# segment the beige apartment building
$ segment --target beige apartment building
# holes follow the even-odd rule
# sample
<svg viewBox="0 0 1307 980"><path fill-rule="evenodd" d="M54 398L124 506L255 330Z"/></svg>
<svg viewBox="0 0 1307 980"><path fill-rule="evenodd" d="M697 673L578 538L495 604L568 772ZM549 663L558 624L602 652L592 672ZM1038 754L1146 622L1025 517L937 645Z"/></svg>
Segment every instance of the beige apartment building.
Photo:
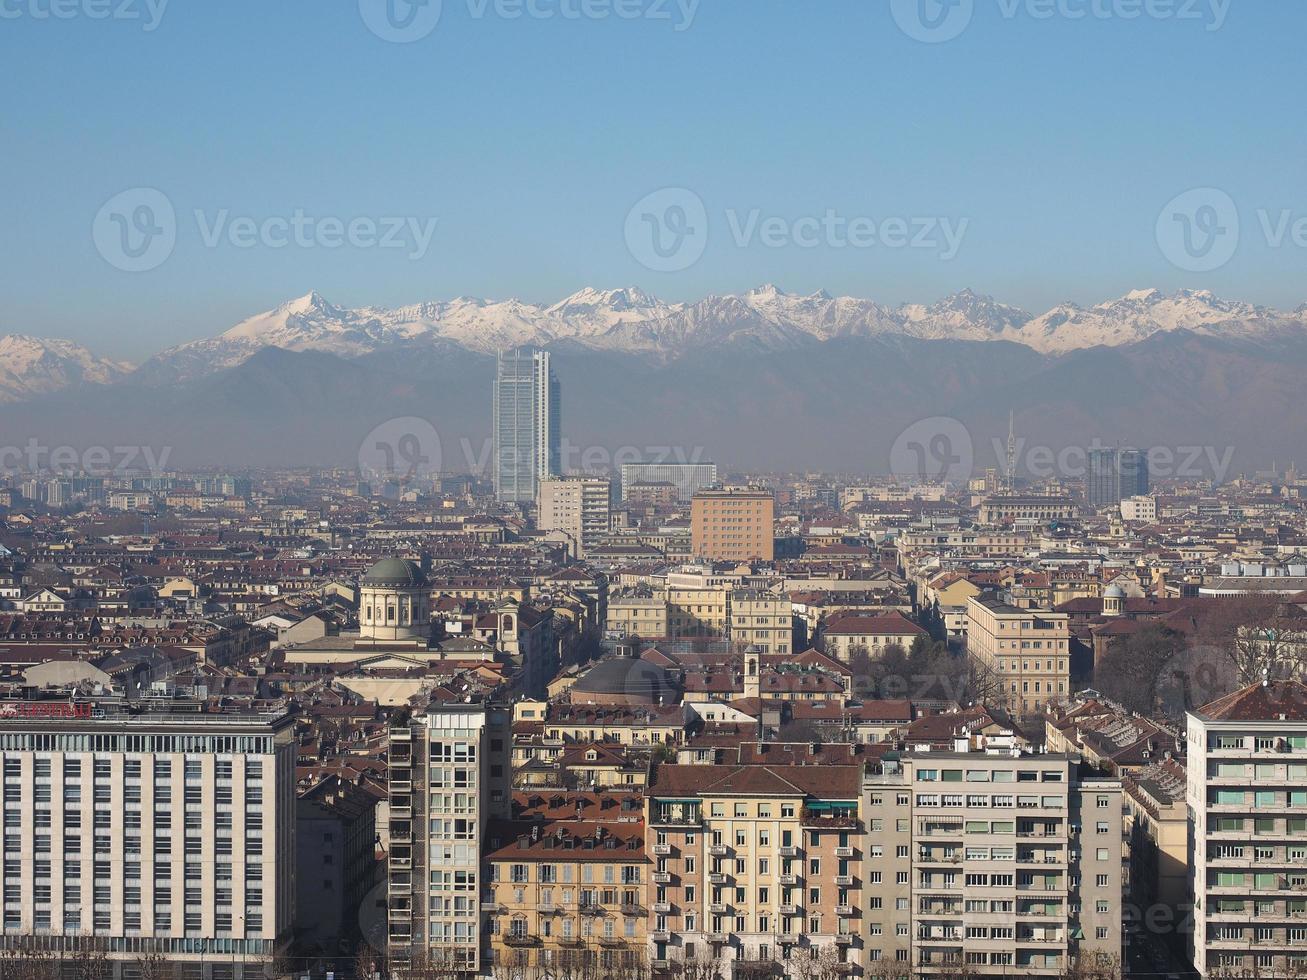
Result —
<svg viewBox="0 0 1307 980"><path fill-rule="evenodd" d="M1035 714L1051 703L1065 699L1070 691L1069 616L1065 613L1014 607L990 592L967 599L967 653L977 665L987 671L994 684L994 699L1015 714Z"/></svg>
<svg viewBox="0 0 1307 980"><path fill-rule="evenodd" d="M610 529L610 482L607 478L584 476L542 478L539 483L537 501L537 526L543 532L561 534L567 542L569 551L575 558L584 558L589 551L599 544Z"/></svg>
<svg viewBox="0 0 1307 980"><path fill-rule="evenodd" d="M492 823L488 831L485 884L481 901L487 920L490 972L520 971L524 976L547 975L552 971L573 976L620 976L623 970L640 974L647 963L646 926L648 913L646 903L647 859L641 797L625 793L621 818L602 821L566 820Z"/></svg>
<svg viewBox="0 0 1307 980"><path fill-rule="evenodd" d="M1188 713L1187 803L1190 823L1191 889L1194 898L1193 963L1200 976L1292 977L1307 973L1307 685L1289 680L1251 686Z"/></svg>
<svg viewBox="0 0 1307 980"><path fill-rule="evenodd" d="M665 592L641 586L610 594L607 603L606 629L613 634L646 638L660 638L668 636L668 604Z"/></svg>
<svg viewBox="0 0 1307 980"><path fill-rule="evenodd" d="M770 490L734 487L699 491L693 495L691 507L691 535L692 551L695 556L715 561L774 560L774 497Z"/></svg>
<svg viewBox="0 0 1307 980"><path fill-rule="evenodd" d="M1122 948L1122 805L1119 781L1083 776L1074 756L1017 753L1005 745L1001 751L974 751L963 738L957 751L914 754L898 759L889 755L869 770L864 782L865 864L863 940L868 971L881 975L901 968L904 975L1064 976L1073 963L1119 970Z"/></svg>
<svg viewBox="0 0 1307 980"><path fill-rule="evenodd" d="M35 701L0 704L0 803L3 807L3 946L23 945L70 959L89 942L116 961L130 962L157 954L177 962L183 978L262 976L289 947L294 925L295 865L295 746L289 713L206 712L198 702L130 713L120 704Z"/></svg>
<svg viewBox="0 0 1307 980"><path fill-rule="evenodd" d="M652 967L687 961L714 960L721 976L735 980L759 969L798 973L787 961L817 959L838 965L839 972L853 972L858 962L863 872L860 803L861 765L850 765L851 758L823 759L816 747L799 747L812 757L803 765L781 746L763 744L756 762L744 765L660 765L648 794L650 851L653 859L649 931ZM778 754L776 765L764 760L766 751Z"/></svg>
<svg viewBox="0 0 1307 980"><path fill-rule="evenodd" d="M729 595L729 627L728 638L734 643L757 648L764 654L781 655L794 653L793 645L794 629L793 606L788 597L771 592L753 589L735 589Z"/></svg>

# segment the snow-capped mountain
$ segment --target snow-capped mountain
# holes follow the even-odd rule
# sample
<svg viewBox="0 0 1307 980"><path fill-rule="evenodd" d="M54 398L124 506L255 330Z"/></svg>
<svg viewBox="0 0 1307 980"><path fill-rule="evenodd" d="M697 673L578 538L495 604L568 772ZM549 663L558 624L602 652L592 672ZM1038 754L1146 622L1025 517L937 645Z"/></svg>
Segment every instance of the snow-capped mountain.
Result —
<svg viewBox="0 0 1307 980"><path fill-rule="evenodd" d="M1254 336L1267 331L1303 330L1307 308L1290 313L1220 299L1205 291L1181 291L1169 296L1158 290L1140 290L1091 308L1065 303L1037 317L967 289L929 305L887 306L868 299L788 293L770 284L739 295L713 295L692 303L666 303L634 287L604 291L586 288L552 305L465 298L390 309L378 307L351 309L335 306L315 292L245 320L218 336L168 349L146 363L141 379L182 380L241 364L256 351L269 347L327 352L350 358L404 345L452 345L482 354L513 346L569 342L593 349L644 355L667 362L696 351L732 345L759 350L787 350L836 339L901 335L928 340L1011 341L1054 356L1094 346L1120 346L1139 342L1159 332L1179 330Z"/></svg>
<svg viewBox="0 0 1307 980"><path fill-rule="evenodd" d="M98 357L82 346L67 340L38 338L22 335L0 335L0 402L13 402L37 395L60 390L76 384L109 384L124 378L131 369L131 365Z"/></svg>

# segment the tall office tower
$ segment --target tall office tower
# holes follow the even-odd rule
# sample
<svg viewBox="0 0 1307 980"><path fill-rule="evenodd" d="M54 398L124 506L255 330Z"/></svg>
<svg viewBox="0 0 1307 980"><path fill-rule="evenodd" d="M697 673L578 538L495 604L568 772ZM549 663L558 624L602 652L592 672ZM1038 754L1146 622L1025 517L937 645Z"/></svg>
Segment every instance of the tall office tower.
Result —
<svg viewBox="0 0 1307 980"><path fill-rule="evenodd" d="M1187 713L1189 841L1193 908L1193 963L1201 976L1301 977L1307 969L1307 685L1289 681L1274 681L1245 688Z"/></svg>
<svg viewBox="0 0 1307 980"><path fill-rule="evenodd" d="M295 885L295 748L292 717L286 712L207 711L199 702L129 712L121 703L0 702L0 757L3 767L3 946L26 945L70 960L89 945L122 962L159 954L183 966L183 976L198 978L264 976L293 939Z"/></svg>
<svg viewBox="0 0 1307 980"><path fill-rule="evenodd" d="M963 736L953 750L907 755L888 754L865 775L863 813L868 832L859 842L873 869L862 891L866 963L874 970L891 963L906 976L1067 976L1071 967L1120 969L1122 949L1122 785L1118 780L1085 775L1077 757L1055 754L1024 754L994 736L984 751L975 737Z"/></svg>
<svg viewBox="0 0 1307 980"><path fill-rule="evenodd" d="M476 976L481 970L482 920L480 858L485 824L490 817L506 817L511 811L508 761L511 724L508 710L483 703L434 703L412 715L399 717L390 727L389 772L390 838L388 900L389 957L394 968L401 972L410 964L441 968L453 976Z"/></svg>
<svg viewBox="0 0 1307 980"><path fill-rule="evenodd" d="M537 513L537 524L540 530L561 532L567 539L569 550L574 557L582 558L609 532L611 483L607 478L582 476L548 478L541 480Z"/></svg>
<svg viewBox="0 0 1307 980"><path fill-rule="evenodd" d="M715 486L719 478L716 463L706 462L639 462L623 464L621 468L621 481L624 498L631 488L643 484L669 484L675 487L678 500L689 501L698 491Z"/></svg>
<svg viewBox="0 0 1307 980"><path fill-rule="evenodd" d="M1121 496L1120 490L1118 453L1116 449L1101 448L1088 450L1085 483L1086 501L1089 507L1096 510L1118 504Z"/></svg>
<svg viewBox="0 0 1307 980"><path fill-rule="evenodd" d="M756 559L771 561L774 556L774 497L769 489L731 487L697 492L692 499L691 518L692 551L694 555L712 560L745 561Z"/></svg>
<svg viewBox="0 0 1307 980"><path fill-rule="evenodd" d="M561 437L560 428L560 391L558 382L550 367L550 353L527 348L499 352L493 398L493 475L496 495L501 502L532 503L536 501L540 479L560 474Z"/></svg>
<svg viewBox="0 0 1307 980"><path fill-rule="evenodd" d="M1121 449L1118 454L1119 500L1137 496L1147 495L1149 491L1149 465L1146 451L1137 449Z"/></svg>
<svg viewBox="0 0 1307 980"><path fill-rule="evenodd" d="M1093 510L1117 506L1123 498L1147 495L1149 488L1149 471L1146 451L1137 449L1092 449L1088 451L1085 487L1087 503Z"/></svg>

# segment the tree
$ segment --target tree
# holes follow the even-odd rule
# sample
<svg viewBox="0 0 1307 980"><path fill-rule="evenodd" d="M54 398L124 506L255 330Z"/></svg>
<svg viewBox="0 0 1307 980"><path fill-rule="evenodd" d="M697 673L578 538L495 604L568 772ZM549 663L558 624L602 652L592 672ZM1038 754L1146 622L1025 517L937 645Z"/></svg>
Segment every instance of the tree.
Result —
<svg viewBox="0 0 1307 980"><path fill-rule="evenodd" d="M1095 665L1094 682L1097 689L1130 710L1142 714L1151 714L1157 709L1159 686L1184 648L1183 636L1159 623L1150 623L1137 632L1126 636L1111 644L1099 663Z"/></svg>
<svg viewBox="0 0 1307 980"><path fill-rule="evenodd" d="M139 956L135 961L141 980L178 980L181 974L178 963L169 959L161 953L156 952Z"/></svg>

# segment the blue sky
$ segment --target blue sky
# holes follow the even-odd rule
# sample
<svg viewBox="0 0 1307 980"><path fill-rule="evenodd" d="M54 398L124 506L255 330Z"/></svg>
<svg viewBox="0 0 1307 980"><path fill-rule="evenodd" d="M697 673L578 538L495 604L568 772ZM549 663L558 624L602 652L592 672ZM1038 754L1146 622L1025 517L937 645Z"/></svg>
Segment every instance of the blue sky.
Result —
<svg viewBox="0 0 1307 980"><path fill-rule="evenodd" d="M7 82L0 96L0 173L5 189L0 230L0 331L75 338L100 352L138 359L166 345L215 333L248 315L315 288L336 304L398 304L467 294L551 302L583 286L635 285L674 301L775 282L787 290L850 293L889 302L930 301L967 286L1039 312L1058 301L1098 302L1140 286L1209 288L1222 295L1290 308L1307 301L1307 247L1267 241L1258 215L1307 217L1307 129L1302 126L1301 39L1307 29L1307 4L1172 0L976 0L967 29L943 44L916 41L899 28L888 0L700 0L690 19L670 0L585 0L608 17L567 17L583 0L535 0L535 13L509 18L514 0L443 0L439 24L422 40L390 44L370 30L357 0L173 0L150 31L147 0L111 0L139 20L91 17L101 0L66 0L66 18L44 17L52 0L0 0L0 56ZM842 220L966 220L957 254L888 245L735 241L730 222L776 219L782 226L831 214ZM1221 189L1238 207L1240 246L1221 268L1199 273L1177 268L1160 249L1153 229L1168 201L1195 186ZM702 256L687 268L655 272L628 248L623 227L635 202L664 187L686 188L704 203L708 233ZM92 232L103 205L133 188L157 188L176 211L176 244L157 268L127 273L105 259ZM330 235L277 248L261 233L245 248L230 222L291 219L297 211L312 218L437 221L427 247L328 246Z"/></svg>

